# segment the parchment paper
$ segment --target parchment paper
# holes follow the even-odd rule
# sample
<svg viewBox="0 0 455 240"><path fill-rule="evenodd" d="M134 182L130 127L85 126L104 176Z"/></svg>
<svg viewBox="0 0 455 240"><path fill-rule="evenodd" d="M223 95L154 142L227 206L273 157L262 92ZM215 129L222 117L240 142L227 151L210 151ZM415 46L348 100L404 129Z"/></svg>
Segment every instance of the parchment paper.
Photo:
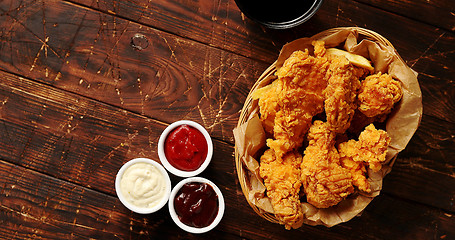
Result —
<svg viewBox="0 0 455 240"><path fill-rule="evenodd" d="M377 172L368 171L368 180L371 185L372 193L355 192L337 205L326 209L319 209L306 202L302 203L305 224L314 225L324 225L328 227L347 221L360 214L373 199L381 193L383 177L390 171L398 153L404 149L417 129L420 122L423 110L421 93L416 73L405 64L394 48L374 39L367 38L358 32L366 29L354 28L339 28L326 31L309 38L302 38L286 44L282 49L276 63L276 68L279 69L292 52L308 48L311 53L313 51L312 40L324 40L326 48L337 47L363 56L371 60L376 72L386 72L402 83L403 95L402 100L396 105L386 121L386 130L391 138L386 159L381 170ZM249 114L246 122L234 129L234 136L239 157L247 170L246 177L248 192L247 199L261 210L273 214L273 209L266 194L266 189L259 174L259 164L257 160L260 156L260 150L264 148L266 136L257 114L258 109L257 100L247 110Z"/></svg>

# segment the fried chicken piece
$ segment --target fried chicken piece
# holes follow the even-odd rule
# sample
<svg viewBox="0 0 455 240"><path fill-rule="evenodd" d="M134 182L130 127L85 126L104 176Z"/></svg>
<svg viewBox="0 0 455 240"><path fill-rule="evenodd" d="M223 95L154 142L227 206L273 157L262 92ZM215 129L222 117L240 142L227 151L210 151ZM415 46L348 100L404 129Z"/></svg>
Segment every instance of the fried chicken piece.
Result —
<svg viewBox="0 0 455 240"><path fill-rule="evenodd" d="M335 133L329 129L329 124L316 120L309 130L308 136L309 144L305 151L301 166L301 177L308 203L313 205L318 208L327 208L337 204L353 192L354 189L352 184L351 173L340 165L340 157L335 146Z"/></svg>
<svg viewBox="0 0 455 240"><path fill-rule="evenodd" d="M390 113L395 103L396 103L401 99L403 94L402 92L401 83L398 81L393 79L390 75L386 74L376 73L378 74L371 75L367 77L362 81L359 94L358 95L359 106L359 110L368 117L374 117L380 115L384 115Z"/></svg>
<svg viewBox="0 0 455 240"><path fill-rule="evenodd" d="M278 102L278 95L281 88L278 84L283 82L278 81L274 81L268 85L253 92L253 99L259 99L258 103L259 107L260 114L260 118L265 131L270 134L273 134L274 123L277 110Z"/></svg>
<svg viewBox="0 0 455 240"><path fill-rule="evenodd" d="M358 67L354 66L354 75L359 79L363 79L367 77L367 76L371 74L370 70L366 69L367 68Z"/></svg>
<svg viewBox="0 0 455 240"><path fill-rule="evenodd" d="M313 41L312 44L314 47L314 56L317 57L326 57L327 48L326 50L325 46L325 42L323 41Z"/></svg>
<svg viewBox="0 0 455 240"><path fill-rule="evenodd" d="M286 91L288 94L280 98L286 102L276 114L274 125L274 139L268 139L267 144L269 147L274 149L279 159L284 154L301 146L305 135L310 127L313 116L322 111L322 102L320 96L313 94L306 93L306 89L297 88Z"/></svg>
<svg viewBox="0 0 455 240"><path fill-rule="evenodd" d="M299 193L301 185L300 176L300 165L303 157L297 152L290 152L284 155L282 161L277 161L275 154L273 149L267 149L260 159L260 175L264 180L267 191L267 195L270 199L276 216L280 223L285 225L286 229L299 228L303 222L303 213L299 197Z"/></svg>
<svg viewBox="0 0 455 240"><path fill-rule="evenodd" d="M284 62L282 67L276 73L279 79L283 80L288 86L292 86L290 83L296 84L298 86L306 89L314 93L318 93L323 91L327 85L325 77L329 64L328 59L324 55L325 51L324 42L320 41L313 42L315 56L310 55L308 49L304 51L299 50L292 53L288 59Z"/></svg>
<svg viewBox="0 0 455 240"><path fill-rule="evenodd" d="M304 136L310 127L313 116L323 111L324 95L322 94L327 85L326 72L329 66L327 58L319 56L311 56L307 49L304 51L295 51L284 63L277 73L280 89L278 96L278 100L277 111L275 115L274 128L274 139L267 140L267 145L275 150L278 159L286 153L302 146ZM315 53L319 54L323 54L323 42L315 42Z"/></svg>
<svg viewBox="0 0 455 240"><path fill-rule="evenodd" d="M382 168L382 164L385 160L388 146L391 140L386 131L376 129L373 124L369 124L360 135L358 141L352 140L339 144L338 149L340 155L341 163L343 167L350 170L353 178L353 184L363 191L367 192L371 192L370 185L366 177L367 167L376 172Z"/></svg>
<svg viewBox="0 0 455 240"><path fill-rule="evenodd" d="M357 107L355 100L357 92L360 87L360 82L357 75L358 73L350 62L344 57L335 56L330 58L330 66L327 72L328 78L328 87L323 91L326 98L324 105L328 123L331 130L341 134L347 130L354 115L354 112Z"/></svg>
<svg viewBox="0 0 455 240"><path fill-rule="evenodd" d="M349 169L352 177L353 185L359 188L359 190L367 192L371 192L370 185L366 177L366 173L367 171L364 163L355 161L351 158L346 156L346 152L351 151L348 149L355 149L356 141L349 141L339 145L339 151L341 164L345 169Z"/></svg>

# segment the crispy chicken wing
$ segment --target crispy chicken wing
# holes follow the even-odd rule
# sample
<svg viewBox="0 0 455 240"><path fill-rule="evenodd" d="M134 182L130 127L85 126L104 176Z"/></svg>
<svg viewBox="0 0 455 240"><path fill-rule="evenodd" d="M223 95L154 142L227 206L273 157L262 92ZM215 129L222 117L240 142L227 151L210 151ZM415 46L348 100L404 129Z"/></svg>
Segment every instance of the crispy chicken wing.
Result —
<svg viewBox="0 0 455 240"><path fill-rule="evenodd" d="M342 133L347 130L354 115L354 112L357 107L355 100L357 92L360 87L360 82L357 75L358 73L350 62L344 57L335 56L330 58L330 66L327 72L328 80L328 85L324 92L326 98L324 104L328 124L330 129L338 133Z"/></svg>
<svg viewBox="0 0 455 240"><path fill-rule="evenodd" d="M385 160L387 149L391 139L385 131L376 129L373 124L369 124L360 135L358 141L352 140L339 144L338 149L340 156L342 166L350 170L353 177L353 184L363 191L368 192L372 191L366 177L367 167L374 171L378 171L382 168L382 164Z"/></svg>
<svg viewBox="0 0 455 240"><path fill-rule="evenodd" d="M362 81L359 94L358 93L359 109L362 113L368 117L374 117L380 115L384 115L390 113L395 103L397 103L401 98L403 93L402 92L401 83L398 81L393 79L390 75L378 73L367 77Z"/></svg>
<svg viewBox="0 0 455 240"><path fill-rule="evenodd" d="M274 123L276 114L278 107L278 95L281 90L281 86L282 82L278 81L273 81L272 83L264 87L257 90L253 93L253 99L259 99L258 103L261 116L261 121L265 131L270 134L273 135Z"/></svg>
<svg viewBox="0 0 455 240"><path fill-rule="evenodd" d="M273 149L269 149L260 157L260 175L264 180L267 191L267 195L270 199L276 216L281 223L285 225L286 229L297 228L301 226L303 222L303 214L299 197L299 193L301 185L300 176L300 165L303 157L297 152L290 152L284 155L282 161L277 161L275 154Z"/></svg>
<svg viewBox="0 0 455 240"><path fill-rule="evenodd" d="M326 208L337 204L350 194L352 193L354 189L352 184L351 173L340 165L340 157L335 146L335 133L329 129L329 124L316 120L309 130L308 136L309 144L305 151L301 166L301 172L302 182L308 203L320 208Z"/></svg>
<svg viewBox="0 0 455 240"><path fill-rule="evenodd" d="M277 73L280 89L279 89L277 109L274 122L274 139L267 140L267 145L275 150L278 158L281 158L286 152L291 151L301 146L303 142L303 138L311 124L312 117L317 114L323 111L323 103L325 98L323 92L327 85L326 72L329 66L327 58L319 55L323 54L323 42L315 42L315 53L319 54L318 56L311 56L307 50L294 52L284 63Z"/></svg>

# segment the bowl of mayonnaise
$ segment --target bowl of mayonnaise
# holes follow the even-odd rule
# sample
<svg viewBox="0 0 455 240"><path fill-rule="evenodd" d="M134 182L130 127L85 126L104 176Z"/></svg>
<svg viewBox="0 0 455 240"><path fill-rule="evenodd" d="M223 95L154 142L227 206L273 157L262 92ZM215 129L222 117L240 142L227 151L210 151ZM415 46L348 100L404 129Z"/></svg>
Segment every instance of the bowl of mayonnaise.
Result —
<svg viewBox="0 0 455 240"><path fill-rule="evenodd" d="M121 167L116 176L115 185L116 192L119 199L123 205L132 211L141 214L149 214L160 210L168 201L171 191L171 182L168 174L162 165L155 161L147 158L137 158L127 162Z"/></svg>

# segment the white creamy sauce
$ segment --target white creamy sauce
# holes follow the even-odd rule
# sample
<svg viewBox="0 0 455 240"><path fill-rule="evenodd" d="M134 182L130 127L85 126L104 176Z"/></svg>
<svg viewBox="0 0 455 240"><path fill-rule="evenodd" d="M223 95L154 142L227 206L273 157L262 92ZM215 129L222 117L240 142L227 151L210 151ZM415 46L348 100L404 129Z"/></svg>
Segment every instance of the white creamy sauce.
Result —
<svg viewBox="0 0 455 240"><path fill-rule="evenodd" d="M120 188L127 201L133 205L138 207L145 208L151 208L158 204L162 199L165 195L166 189L166 183L165 179L163 175L157 168L150 164L146 163L135 163L127 168L124 173L120 181Z"/></svg>

